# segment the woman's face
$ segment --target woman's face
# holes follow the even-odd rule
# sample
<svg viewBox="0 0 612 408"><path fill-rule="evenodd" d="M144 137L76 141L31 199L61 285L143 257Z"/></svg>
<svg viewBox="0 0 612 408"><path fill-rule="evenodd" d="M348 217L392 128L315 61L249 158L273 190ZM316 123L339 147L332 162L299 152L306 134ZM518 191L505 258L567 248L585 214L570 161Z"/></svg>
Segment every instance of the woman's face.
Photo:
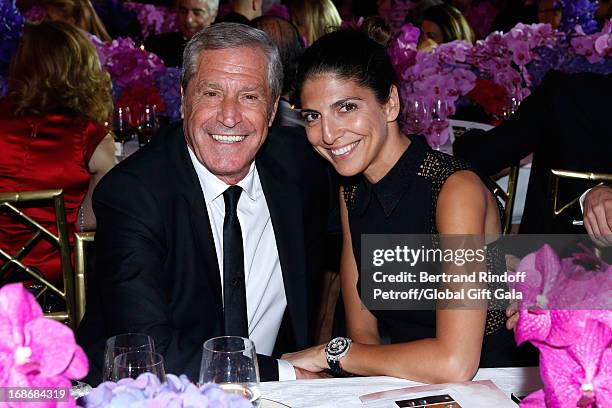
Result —
<svg viewBox="0 0 612 408"><path fill-rule="evenodd" d="M438 44L443 44L444 40L443 34L438 24L428 20L424 20L421 25L421 31L424 36L430 39Z"/></svg>
<svg viewBox="0 0 612 408"><path fill-rule="evenodd" d="M336 74L322 74L306 80L301 91L302 114L308 139L318 153L331 163L342 176L350 176L365 172L375 163L382 148L388 138L388 123L395 120L398 115L391 102L380 105L373 91L360 85L354 81L341 79ZM392 95L396 96L396 90Z"/></svg>

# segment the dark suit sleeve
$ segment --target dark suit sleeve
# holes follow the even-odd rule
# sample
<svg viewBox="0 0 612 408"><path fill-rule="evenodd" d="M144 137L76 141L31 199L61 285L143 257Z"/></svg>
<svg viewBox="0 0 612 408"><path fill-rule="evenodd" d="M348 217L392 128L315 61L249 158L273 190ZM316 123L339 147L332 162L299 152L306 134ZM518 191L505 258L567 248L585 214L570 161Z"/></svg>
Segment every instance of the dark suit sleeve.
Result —
<svg viewBox="0 0 612 408"><path fill-rule="evenodd" d="M554 132L551 128L553 120L550 114L550 108L552 92L559 78L556 73L550 73L530 96L525 99L517 111L511 118L495 128L485 132L478 130L472 130L457 139L453 145L454 155L469 162L484 175L493 175L508 167L516 164L522 159L534 151Z"/></svg>

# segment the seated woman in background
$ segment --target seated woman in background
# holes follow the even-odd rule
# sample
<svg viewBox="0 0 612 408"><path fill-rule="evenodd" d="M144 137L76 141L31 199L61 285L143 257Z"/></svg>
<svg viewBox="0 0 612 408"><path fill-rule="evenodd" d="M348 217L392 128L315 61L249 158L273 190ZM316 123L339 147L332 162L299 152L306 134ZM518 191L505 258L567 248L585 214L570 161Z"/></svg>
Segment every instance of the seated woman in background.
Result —
<svg viewBox="0 0 612 408"><path fill-rule="evenodd" d="M292 0L289 5L289 9L293 23L294 23L303 39L307 42L305 46L309 45L325 34L338 28L342 25L342 20L338 11L331 0Z"/></svg>
<svg viewBox="0 0 612 408"><path fill-rule="evenodd" d="M106 29L103 23L97 14L90 0L42 0L42 5L47 9L47 19L53 21L63 21L74 25L79 28L96 36L103 41L111 41L111 38Z"/></svg>
<svg viewBox="0 0 612 408"><path fill-rule="evenodd" d="M308 139L318 153L332 164L340 175L345 177L340 192L340 200L343 241L340 271L348 334L352 340L339 363L344 371L358 375L385 375L432 383L470 380L480 366L513 364L509 357L515 349L512 333L504 328L505 319L501 311L487 312L486 302L473 310L368 310L363 305L360 291L362 234L468 234L476 236L500 234L500 213L496 200L479 178L464 162L430 148L422 136L405 136L397 123L400 105L394 70L384 47L360 30L343 30L324 36L306 50L300 64L296 83ZM313 348L282 356L296 367L316 372L329 368L324 344Z"/></svg>
<svg viewBox="0 0 612 408"><path fill-rule="evenodd" d="M421 36L418 47L419 50L428 50L440 44L451 42L457 40L463 40L472 44L474 41L474 34L466 19L460 11L454 7L445 3L428 7L423 13L421 27Z"/></svg>
<svg viewBox="0 0 612 408"><path fill-rule="evenodd" d="M94 46L75 26L61 22L44 22L39 25L27 25L9 71L7 97L0 101L0 192L30 191L63 188L70 240L76 230L95 229L95 219L91 206L91 194L97 182L114 164L114 142L105 125L112 110L111 83L108 74L102 71ZM62 275L58 251L49 242L41 240L23 260L26 265L35 267L52 283L61 283ZM13 220L5 212L0 214L0 247L14 253L31 235L31 230ZM56 232L54 208L24 208L26 213L48 229Z"/></svg>

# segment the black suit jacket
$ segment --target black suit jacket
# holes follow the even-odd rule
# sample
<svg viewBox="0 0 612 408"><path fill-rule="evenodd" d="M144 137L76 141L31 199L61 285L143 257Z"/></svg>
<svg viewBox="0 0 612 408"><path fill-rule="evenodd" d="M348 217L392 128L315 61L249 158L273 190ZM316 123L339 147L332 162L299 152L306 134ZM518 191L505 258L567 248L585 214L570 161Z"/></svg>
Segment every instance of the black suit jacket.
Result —
<svg viewBox="0 0 612 408"><path fill-rule="evenodd" d="M612 93L612 75L578 74L562 74L551 71L531 95L525 99L515 115L499 126L487 132L471 131L456 140L454 144L454 154L465 159L486 175L493 175L507 167L515 164L530 153L534 155L520 233L553 233L584 232L571 229L571 219L581 219L580 209L553 220L547 206L549 195L549 172L551 168L612 173L612 137L611 114L609 98ZM565 182L560 185L559 195L562 202L566 202L579 195L593 184L586 182Z"/></svg>
<svg viewBox="0 0 612 408"><path fill-rule="evenodd" d="M154 338L156 350L164 354L167 372L188 375L193 381L198 378L203 341L224 334L221 281L211 228L200 183L189 156L182 130L178 125L164 134L158 134L151 143L114 168L99 184L94 193L94 208L97 220L95 274L88 276L88 294L86 315L77 333L77 340L87 353L92 367L87 380L94 384L99 383L105 339L113 335L130 332L147 333ZM298 130L281 127L271 131L256 158L256 164L270 213L282 270L285 290L288 304L274 351L279 353L301 349L310 345L315 306L313 293L317 289L327 217L329 194L326 167ZM277 360L260 355L260 373L263 380L276 380L278 375Z"/></svg>

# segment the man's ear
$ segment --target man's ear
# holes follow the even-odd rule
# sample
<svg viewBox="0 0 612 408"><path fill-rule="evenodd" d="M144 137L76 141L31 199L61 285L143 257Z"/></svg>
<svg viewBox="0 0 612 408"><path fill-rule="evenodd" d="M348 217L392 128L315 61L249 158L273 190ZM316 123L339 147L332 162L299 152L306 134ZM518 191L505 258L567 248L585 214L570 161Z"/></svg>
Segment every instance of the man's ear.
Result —
<svg viewBox="0 0 612 408"><path fill-rule="evenodd" d="M387 122L391 122L396 121L398 117L400 112L400 102L399 93L398 89L396 85L391 85L390 95L388 101L385 103L384 108L387 120Z"/></svg>
<svg viewBox="0 0 612 408"><path fill-rule="evenodd" d="M268 127L271 127L275 117L277 111L280 98L278 96L274 104L273 109L270 115L269 124L268 122Z"/></svg>

